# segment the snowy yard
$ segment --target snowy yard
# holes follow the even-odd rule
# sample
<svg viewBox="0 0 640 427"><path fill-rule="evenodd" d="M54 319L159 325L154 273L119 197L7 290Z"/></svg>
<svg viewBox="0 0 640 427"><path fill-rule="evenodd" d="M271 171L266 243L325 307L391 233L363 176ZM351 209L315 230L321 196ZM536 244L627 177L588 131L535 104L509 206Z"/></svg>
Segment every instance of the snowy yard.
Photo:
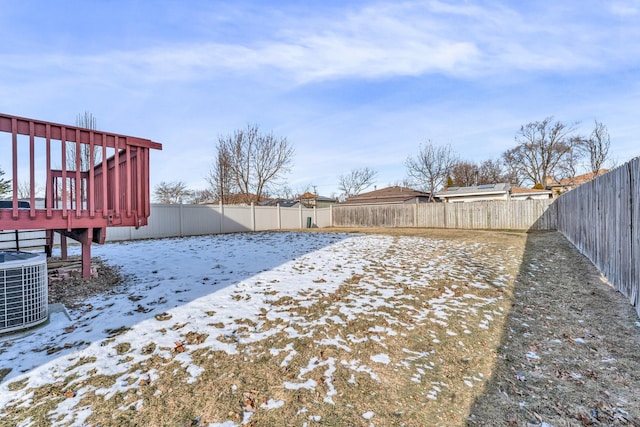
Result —
<svg viewBox="0 0 640 427"><path fill-rule="evenodd" d="M21 426L52 425L199 425L203 426L278 425L463 425L471 406L489 381L522 259L526 234L503 233L500 246L482 241L403 236L281 232L226 235L134 242L93 247L93 252L128 275L122 286L86 301L67 318L63 313L53 313L49 324L26 336L0 338L0 374L4 375L0 388L0 421ZM540 357L533 350L518 356L530 358Z"/></svg>

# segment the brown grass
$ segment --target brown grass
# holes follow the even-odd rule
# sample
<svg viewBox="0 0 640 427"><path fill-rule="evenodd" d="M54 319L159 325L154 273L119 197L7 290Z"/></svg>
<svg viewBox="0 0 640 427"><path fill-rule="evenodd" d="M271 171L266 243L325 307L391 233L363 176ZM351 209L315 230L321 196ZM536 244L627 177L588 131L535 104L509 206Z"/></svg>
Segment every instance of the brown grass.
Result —
<svg viewBox="0 0 640 427"><path fill-rule="evenodd" d="M382 230L395 238L388 251L379 255L365 272L351 275L331 293L319 289L276 299L255 319L237 319L235 333L217 336L191 329L188 324L177 325L184 339L171 350L171 358L158 357L155 342L120 343L116 350L121 354L138 351L151 357L129 367L125 390L107 399L94 391L111 386L123 377L93 376L78 384L71 381L36 389L31 408L16 405L5 408L6 420L18 421L30 416L38 426L47 424L47 414L64 398L63 390L87 388L76 406L92 408L89 424L105 426L184 426L231 420L240 425L246 411L251 412L251 426L323 425L328 426L418 426L463 426L479 401L493 395L491 389L497 368L504 369L497 357L504 352L504 335L518 296L514 292L522 278L527 234L419 230ZM204 348L192 351L190 347L213 341L237 343L237 355ZM189 352L194 365L205 368L193 383L183 364L174 359L183 352ZM419 246L422 238L458 243L427 251L406 249ZM510 419L501 412L491 412L480 425L507 425ZM427 268L435 258L452 267L435 278ZM288 313L295 321L267 320L268 313ZM437 316L443 295L447 295L446 322ZM409 244L398 237L410 232L417 240ZM273 331L267 338L251 341L255 333ZM263 404L276 401L284 402L276 409L266 409ZM308 383L314 387L293 389L291 385ZM300 271L310 271L309 266L297 265ZM489 318L488 327L477 326ZM25 385L17 383L9 385L17 389ZM114 329L112 337L125 332ZM373 411L371 420L362 416ZM487 287L473 287L476 282Z"/></svg>

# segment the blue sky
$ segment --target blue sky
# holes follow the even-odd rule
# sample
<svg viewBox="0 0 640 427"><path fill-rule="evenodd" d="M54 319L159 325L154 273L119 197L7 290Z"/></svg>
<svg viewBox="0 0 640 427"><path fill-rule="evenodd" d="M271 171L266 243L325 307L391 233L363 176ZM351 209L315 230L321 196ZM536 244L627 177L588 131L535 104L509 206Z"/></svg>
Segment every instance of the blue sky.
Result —
<svg viewBox="0 0 640 427"><path fill-rule="evenodd" d="M496 157L514 145L514 137L521 125L550 116L566 123L579 122L578 129L587 135L596 119L606 124L612 137L612 157L620 163L640 154L640 1L381 1L86 1L0 1L0 112L73 125L77 114L89 110L97 119L98 129L148 138L163 144L163 151L152 153L152 186L163 180L182 180L192 189L206 187L205 179L214 159L216 139L250 123L289 140L296 152L288 184L294 190L313 184L323 196L338 192L338 177L355 168L368 167L378 171L377 188L401 181L406 175L404 163L426 140L450 145L464 159L477 162Z"/></svg>

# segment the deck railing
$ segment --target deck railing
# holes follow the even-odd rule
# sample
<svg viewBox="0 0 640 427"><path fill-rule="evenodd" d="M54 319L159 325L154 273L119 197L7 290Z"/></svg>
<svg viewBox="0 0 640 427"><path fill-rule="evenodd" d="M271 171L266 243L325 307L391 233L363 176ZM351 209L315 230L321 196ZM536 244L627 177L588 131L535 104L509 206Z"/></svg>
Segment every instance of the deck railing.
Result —
<svg viewBox="0 0 640 427"><path fill-rule="evenodd" d="M162 149L161 144L146 139L72 126L13 116L0 114L0 166L8 174L12 188L9 208L0 208L0 230L22 230L45 229L50 243L55 231L80 241L83 245L83 275L89 262L91 241L101 243L105 240L106 227L129 226L138 227L146 225L150 212L149 149ZM44 183L44 199L38 197L38 186ZM20 208L23 202L28 202L28 208Z"/></svg>
<svg viewBox="0 0 640 427"><path fill-rule="evenodd" d="M0 114L0 133L9 133L9 138L0 139L1 152L12 155L0 157L0 165L5 171L9 170L12 184L12 208L0 210L0 229L45 229L101 228L120 225L133 226L146 225L150 210L149 165L149 149L162 149L160 144L145 139ZM37 188L45 180L44 206L38 206ZM18 209L19 194L30 204L29 209ZM28 198L18 192L21 185L22 192L28 189Z"/></svg>

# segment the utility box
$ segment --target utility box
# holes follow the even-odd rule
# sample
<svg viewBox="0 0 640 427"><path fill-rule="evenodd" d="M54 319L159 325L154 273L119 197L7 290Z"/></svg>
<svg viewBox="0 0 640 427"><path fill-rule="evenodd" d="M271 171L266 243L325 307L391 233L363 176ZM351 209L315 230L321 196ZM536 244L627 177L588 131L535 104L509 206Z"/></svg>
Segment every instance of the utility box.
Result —
<svg viewBox="0 0 640 427"><path fill-rule="evenodd" d="M28 328L44 322L48 319L48 284L46 255L26 252L10 251L0 251L0 334Z"/></svg>

